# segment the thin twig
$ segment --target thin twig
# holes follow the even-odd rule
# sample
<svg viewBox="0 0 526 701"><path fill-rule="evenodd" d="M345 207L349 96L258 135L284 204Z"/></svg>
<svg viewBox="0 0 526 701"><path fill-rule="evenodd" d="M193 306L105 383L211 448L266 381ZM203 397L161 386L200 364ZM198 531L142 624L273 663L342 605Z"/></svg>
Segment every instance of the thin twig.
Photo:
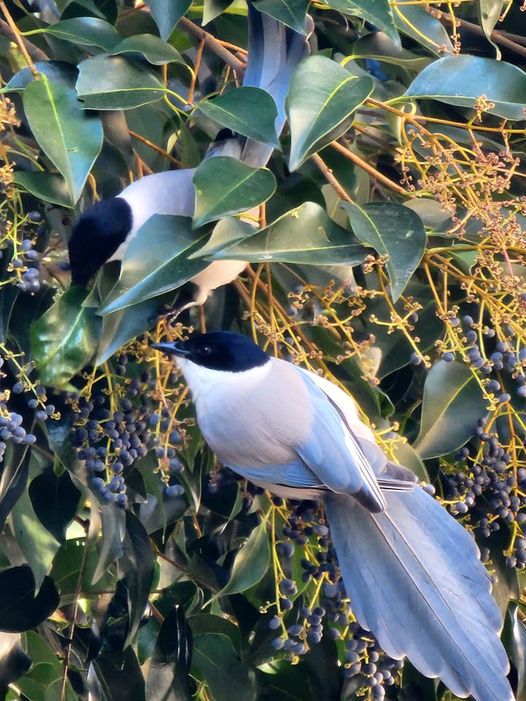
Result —
<svg viewBox="0 0 526 701"><path fill-rule="evenodd" d="M129 131L130 136L144 144L168 160L173 164L181 168L181 162L179 161L166 151L140 134L130 129Z"/></svg>
<svg viewBox="0 0 526 701"><path fill-rule="evenodd" d="M187 101L189 105L193 105L195 91L198 75L201 65L202 58L205 45L205 39L200 39L194 64L194 69L190 86L188 93Z"/></svg>
<svg viewBox="0 0 526 701"><path fill-rule="evenodd" d="M339 196L344 200L351 203L353 201L333 174L326 164L318 154L315 154L310 157L320 171L324 176L329 184L331 184Z"/></svg>
<svg viewBox="0 0 526 701"><path fill-rule="evenodd" d="M39 73L34 64L27 46L27 41L21 36L20 32L7 7L4 0L0 0L0 9L4 15L6 22L2 22L0 27L5 35L6 33L4 26L6 25L10 32L9 36L18 46L25 60L28 67L35 78L39 77Z"/></svg>
<svg viewBox="0 0 526 701"><path fill-rule="evenodd" d="M333 141L330 145L343 156L351 161L356 165L361 168L388 187L399 194L408 197L410 194L402 187L388 178L359 156L336 141Z"/></svg>
<svg viewBox="0 0 526 701"><path fill-rule="evenodd" d="M199 39L204 41L206 47L222 59L225 63L233 68L236 72L243 73L245 69L246 65L236 57L216 40L217 39L187 18L183 16L180 20L177 27Z"/></svg>

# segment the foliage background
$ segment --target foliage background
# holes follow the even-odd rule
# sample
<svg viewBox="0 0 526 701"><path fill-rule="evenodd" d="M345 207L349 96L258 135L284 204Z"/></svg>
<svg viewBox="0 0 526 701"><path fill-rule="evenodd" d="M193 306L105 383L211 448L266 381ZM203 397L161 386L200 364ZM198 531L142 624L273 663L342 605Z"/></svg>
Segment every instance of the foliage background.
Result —
<svg viewBox="0 0 526 701"><path fill-rule="evenodd" d="M524 243L525 201L526 7L518 0L465 0L455 3L372 0L258 0L255 9L303 33L306 11L312 17L311 56L296 73L288 100L288 121L268 167L233 176L232 162L202 158L220 126L277 146L272 101L239 86L246 63L247 7L242 1L147 0L144 4L113 0L63 0L35 5L0 1L1 142L0 317L0 523L0 686L5 699L150 699L348 699L451 700L448 690L385 656L354 620L343 592L323 516L314 504L285 504L257 491L218 466L198 437L186 391L165 360L148 350L150 341L176 337L189 329L157 316L205 259L187 259L214 235L204 254L249 260L253 265L236 283L218 293L189 320L194 327L243 329L274 353L322 373L354 394L388 454L416 471L455 517L472 531L495 582L495 594L505 618L503 636L512 664L511 678L519 700L526 699L523 569L525 562L525 320ZM178 217L155 219L143 227L119 281L115 266L106 266L90 291L67 287L66 242L76 215L95 200L117 194L124 185L148 173L199 166L195 220ZM259 234L233 216L259 205ZM127 273L140 262L146 288ZM168 266L151 263L152 240ZM249 176L250 191L230 187Z"/></svg>

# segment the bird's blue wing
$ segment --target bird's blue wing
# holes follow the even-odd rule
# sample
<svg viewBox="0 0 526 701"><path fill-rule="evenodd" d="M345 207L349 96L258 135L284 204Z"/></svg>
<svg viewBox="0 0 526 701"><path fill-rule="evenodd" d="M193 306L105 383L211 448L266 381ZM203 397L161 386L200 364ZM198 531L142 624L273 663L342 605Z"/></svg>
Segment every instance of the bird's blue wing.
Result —
<svg viewBox="0 0 526 701"><path fill-rule="evenodd" d="M377 512L385 509L385 499L382 493L370 459L365 453L351 424L341 409L316 383L307 372L301 372L302 378L308 388L313 409L313 420L309 438L296 448L297 453L312 472L332 491L352 495L364 506L370 510Z"/></svg>

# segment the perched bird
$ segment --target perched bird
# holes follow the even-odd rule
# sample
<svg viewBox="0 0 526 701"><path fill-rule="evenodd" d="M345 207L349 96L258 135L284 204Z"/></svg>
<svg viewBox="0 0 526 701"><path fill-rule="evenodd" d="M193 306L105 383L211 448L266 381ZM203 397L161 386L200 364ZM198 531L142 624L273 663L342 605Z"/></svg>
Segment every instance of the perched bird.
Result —
<svg viewBox="0 0 526 701"><path fill-rule="evenodd" d="M223 331L194 336L186 341L153 344L156 349L173 355L193 395L200 432L221 462L254 483L278 495L298 499L317 499L323 502L344 583L356 618L362 627L371 631L387 654L396 659L406 656L425 677L438 677L459 697L473 696L477 701L512 701L513 695L506 676L510 665L499 637L502 619L490 592L490 581L473 538L444 508L419 485L410 470L390 462L376 442L371 429L361 420L354 399L326 379L269 355L245 336Z"/></svg>

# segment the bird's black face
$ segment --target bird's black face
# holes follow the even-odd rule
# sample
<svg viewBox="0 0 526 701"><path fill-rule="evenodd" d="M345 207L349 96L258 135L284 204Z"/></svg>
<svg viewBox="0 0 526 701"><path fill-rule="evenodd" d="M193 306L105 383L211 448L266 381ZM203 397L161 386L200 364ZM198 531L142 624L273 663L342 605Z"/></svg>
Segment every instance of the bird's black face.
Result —
<svg viewBox="0 0 526 701"><path fill-rule="evenodd" d="M233 332L219 331L203 334L198 334L186 341L180 341L172 343L165 343L153 344L152 347L165 353L184 358L200 366L219 371L234 372L242 372L263 365L269 360L269 356L249 338Z"/></svg>

